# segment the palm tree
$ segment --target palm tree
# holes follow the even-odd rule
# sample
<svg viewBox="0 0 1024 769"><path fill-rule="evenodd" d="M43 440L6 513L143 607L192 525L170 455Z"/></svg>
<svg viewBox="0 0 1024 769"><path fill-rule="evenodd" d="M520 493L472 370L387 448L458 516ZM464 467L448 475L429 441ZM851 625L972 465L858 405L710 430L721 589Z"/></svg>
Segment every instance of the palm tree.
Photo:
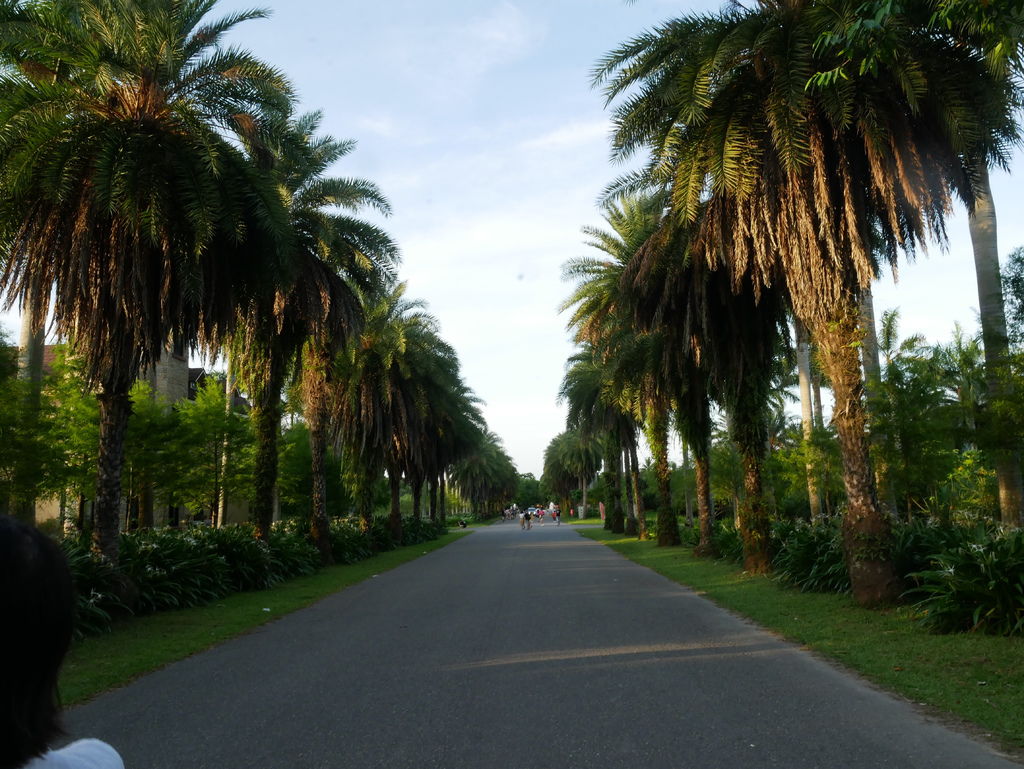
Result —
<svg viewBox="0 0 1024 769"><path fill-rule="evenodd" d="M942 373L942 381L949 392L948 402L955 410L954 425L956 445L959 450L975 448L978 413L985 397L985 382L982 345L979 334L968 339L958 322L954 327L953 338L949 344L937 346L934 353Z"/></svg>
<svg viewBox="0 0 1024 769"><path fill-rule="evenodd" d="M589 487L601 465L602 456L600 443L594 436L580 430L568 430L553 438L544 452L544 482L558 493L563 500L570 500L572 489L579 487L581 495L581 516L586 517L583 512L586 508Z"/></svg>
<svg viewBox="0 0 1024 769"><path fill-rule="evenodd" d="M422 311L422 303L404 298L405 284L398 284L391 291L368 302L364 300L366 319L361 333L352 338L336 359L335 364L339 385L339 429L354 473L357 501L364 530L368 530L372 522L371 489L384 470L388 470L392 485L400 480L402 459L407 451L411 414L407 407L411 394L405 389L402 371L410 328L421 322L432 322ZM393 534L400 534L400 518L397 526L392 522Z"/></svg>
<svg viewBox="0 0 1024 769"><path fill-rule="evenodd" d="M619 533L624 533L625 525L621 503L621 478L620 459L623 442L622 436L636 430L636 421L622 409L618 395L611 389L609 374L601 362L599 354L592 345L584 343L579 351L569 358L559 393L559 401L568 404L566 423L570 429L574 429L593 439L599 439L604 449L603 470L607 496L607 512L605 527Z"/></svg>
<svg viewBox="0 0 1024 769"><path fill-rule="evenodd" d="M841 50L845 61L834 70L843 74L850 69L875 67L884 56L899 56L903 42L898 33L907 26L942 40L945 44L964 49L984 59L991 75L1004 86L990 94L989 112L998 120L1008 118L1008 105L1015 107L1020 76L1024 69L1024 17L1018 4L967 0L929 0L899 5L873 0L854 7L843 18L843 26L818 42L824 47ZM995 402L1015 397L1006 369L1008 349L1007 332L998 255L996 218L988 169L993 162L1005 166L1005 160L999 153L987 152L983 142L981 148L967 148L966 157L971 166L974 197L968 211L979 299L979 313L984 345L986 384ZM1019 442L996 428L990 444L995 461L1002 521L1010 525L1024 525L1024 480L1021 475ZM1009 121L1001 127L1004 135L1015 135L1018 129Z"/></svg>
<svg viewBox="0 0 1024 769"><path fill-rule="evenodd" d="M873 68L842 78L811 82L813 74L834 70L836 53L813 43L838 26L858 0L827 4L764 1L750 8L734 7L719 14L679 18L622 46L601 62L595 80L605 84L609 100L624 97L615 115L614 153L624 157L638 150L648 151L648 166L612 185L616 194L659 183L670 186L673 216L700 228L693 250L710 264L722 264L737 283L748 278L755 294L772 285L785 285L794 312L815 338L837 402L833 418L842 448L848 508L843 524L845 547L855 598L864 605L894 600L900 588L892 564L890 520L879 509L865 432L865 418L857 350L860 337L857 308L859 295L877 273L876 255L894 264L900 252L910 252L929 235L941 238L951 195L958 194L973 206L973 156L1001 157L1012 122L1000 99L1006 88L989 75L979 55L912 26L900 27L899 56L882 56ZM878 233L883 247L876 252L874 233Z"/></svg>
<svg viewBox="0 0 1024 769"><path fill-rule="evenodd" d="M739 519L744 542L745 568L752 573L767 572L769 561L768 545L769 505L764 504L763 467L769 442L768 423L777 362L787 351L788 336L786 295L776 288L765 288L757 295L748 279L737 282L723 270L710 270L703 262L688 258L687 249L692 241L692 231L666 216L626 271L624 279L632 286L636 320L644 331L658 330L665 349L654 358L662 365L661 378L671 383L678 394L685 390L688 368L712 380L718 402L728 411L730 431L744 463L745 504Z"/></svg>
<svg viewBox="0 0 1024 769"><path fill-rule="evenodd" d="M326 566L331 560L326 509L326 481L324 470L330 427L337 422L331 419L333 357L357 328L362 314L359 296L352 287L371 287L391 281L398 258L398 247L382 230L352 216L367 206L387 215L391 206L375 186L364 180L323 176L330 166L350 152L355 143L326 137L314 138L322 116L314 111L297 119L285 134L282 149L283 162L279 172L297 238L297 254L301 253L307 268L298 275L297 292L306 299L304 327L298 328L302 352L297 373L303 400L303 413L309 430L312 468L311 533ZM267 510L265 499L259 509ZM268 436L276 437L276 428Z"/></svg>
<svg viewBox="0 0 1024 769"><path fill-rule="evenodd" d="M518 477L514 464L505 451L499 438L491 432L485 430L479 434L479 439L474 449L453 466L451 474L453 484L461 496L472 504L476 513L486 515L498 512L501 505L515 493Z"/></svg>
<svg viewBox="0 0 1024 769"><path fill-rule="evenodd" d="M659 490L658 539L661 545L679 545L678 523L669 495L668 428L673 396L663 376L664 338L653 329L637 329L633 316L633 296L623 276L635 257L659 226L665 201L663 195L649 194L624 199L620 205L607 205L604 216L611 229L585 228L591 247L601 252L606 258L587 257L570 260L563 269L564 278L577 280L577 285L562 306L563 310L573 309L569 323L578 343L588 343L598 350L608 375L608 395L638 424L645 424L649 447L654 457ZM646 521L640 500L638 464L636 460L636 431L623 422L619 432L627 455L637 522L637 533L642 540L647 538Z"/></svg>
<svg viewBox="0 0 1024 769"><path fill-rule="evenodd" d="M571 450L570 444L574 437L571 432L565 431L554 437L545 448L543 459L543 470L541 482L556 495L563 507L568 507L572 491L577 482L577 476L574 468L569 465L568 456Z"/></svg>
<svg viewBox="0 0 1024 769"><path fill-rule="evenodd" d="M217 341L233 323L235 306L253 279L275 280L275 266L260 260L285 252L288 219L270 178L255 167L235 142L261 147L265 131L291 109L291 91L283 76L244 51L220 45L224 36L241 22L266 16L260 11L238 12L216 21L207 21L215 0L45 0L6 3L1 10L3 75L0 81L0 156L2 195L0 234L5 261L0 287L9 302L18 301L43 317L52 305L55 332L72 340L85 365L89 382L97 387L101 413L94 545L112 561L117 561L123 439L131 405L128 392L142 370L159 359L172 334L188 344Z"/></svg>
<svg viewBox="0 0 1024 769"><path fill-rule="evenodd" d="M474 399L462 383L454 350L439 337L436 319L422 311L422 303L405 300L405 284L399 284L386 294L366 301L366 321L360 334L352 338L336 359L334 370L337 380L339 430L350 461L363 528L371 527L370 487L386 470L392 495L389 524L393 538L401 542L402 526L399 504L401 477L425 478L429 472L438 476L439 491L447 465L480 449L479 435L485 433ZM498 449L487 449L493 466ZM439 447L443 464L430 455ZM467 433L472 433L473 449L466 447ZM501 481L506 480L501 464Z"/></svg>

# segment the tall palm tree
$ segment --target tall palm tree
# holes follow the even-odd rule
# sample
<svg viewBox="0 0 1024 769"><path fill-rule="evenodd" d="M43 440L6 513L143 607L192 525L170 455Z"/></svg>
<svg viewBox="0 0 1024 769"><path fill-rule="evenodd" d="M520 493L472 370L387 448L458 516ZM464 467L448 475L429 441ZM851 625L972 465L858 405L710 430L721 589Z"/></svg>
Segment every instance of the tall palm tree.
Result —
<svg viewBox="0 0 1024 769"><path fill-rule="evenodd" d="M646 423L646 433L655 464L659 490L658 533L659 545L680 544L678 525L669 494L668 431L672 394L663 375L664 339L655 329L638 329L634 322L632 293L622 277L635 257L659 226L665 201L663 194L647 194L624 199L621 204L606 206L604 214L610 229L585 228L589 245L605 257L587 257L570 260L563 269L564 277L578 282L561 309L572 310L569 322L578 343L586 342L598 350L609 377L607 388L610 396L617 401L621 410L639 424ZM624 422L619 432L629 460L632 494L638 515L638 536L647 539L646 520L641 510L636 455L636 433Z"/></svg>
<svg viewBox="0 0 1024 769"><path fill-rule="evenodd" d="M518 478L514 464L504 449L500 440L494 433L485 430L479 434L479 439L474 449L453 466L451 474L453 484L461 496L472 504L476 513L487 515L499 512L501 506L514 495Z"/></svg>
<svg viewBox="0 0 1024 769"><path fill-rule="evenodd" d="M636 422L628 412L624 411L618 394L611 387L609 373L601 360L599 352L591 345L584 343L579 351L569 358L559 393L559 401L568 404L566 423L569 428L578 430L590 438L599 438L604 449L603 472L607 495L606 503L607 511L605 527L622 534L625 526L621 502L621 474L619 458L622 452L623 435L636 431Z"/></svg>
<svg viewBox="0 0 1024 769"><path fill-rule="evenodd" d="M571 449L570 444L574 437L570 431L565 431L555 436L545 448L543 456L543 470L541 482L546 487L552 490L562 506L567 508L573 489L577 482L577 477L575 470L570 464L568 459Z"/></svg>
<svg viewBox="0 0 1024 769"><path fill-rule="evenodd" d="M408 317L419 311L421 305L405 298L405 284L400 284L380 296L364 297L365 320L361 333L350 341L335 358L334 368L338 383L337 404L338 429L349 461L354 494L363 529L368 531L372 523L372 488L384 470L384 451L394 432L391 381L392 369L398 366L406 344L405 334Z"/></svg>
<svg viewBox="0 0 1024 769"><path fill-rule="evenodd" d="M98 393L101 414L94 545L113 562L117 560L123 439L131 405L128 391L143 369L157 361L172 334L189 345L218 340L234 320L234 308L255 280L275 280L277 258L287 249L287 215L270 178L253 165L236 142L262 147L266 130L290 111L292 91L282 75L243 50L222 46L224 36L242 22L266 16L260 11L237 12L210 22L215 0L45 0L6 3L0 11L3 70L0 80L0 241L5 260L0 289L8 300L31 306L42 317L52 305L56 333L72 340Z"/></svg>
<svg viewBox="0 0 1024 769"><path fill-rule="evenodd" d="M843 76L848 70L874 68L885 57L899 56L904 43L899 33L908 26L981 56L995 79L1003 83L1003 91L996 89L988 106L995 116L1006 116L1007 104L1016 105L1021 74L1024 70L1024 13L1018 4L964 0L932 0L895 4L871 0L851 8L842 18L842 26L817 41L822 47L842 51L843 62L832 71ZM982 148L967 148L966 157L972 163L973 205L968 205L969 227L972 243L979 301L979 314L984 345L986 384L995 401L1015 398L1010 378L1006 376L1008 343L997 243L997 225L988 168L994 163L1005 166L1003 158ZM1011 525L1024 525L1024 481L1021 474L1019 441L996 428L990 437L990 448L995 460L1002 522ZM1003 126L1005 134L1016 134L1016 126ZM826 80L830 73L819 73L817 79Z"/></svg>
<svg viewBox="0 0 1024 769"><path fill-rule="evenodd" d="M709 264L723 264L737 283L747 277L755 294L767 286L785 285L796 316L806 324L817 344L837 402L833 417L842 450L848 507L843 524L845 549L855 597L865 605L893 600L900 590L892 562L890 522L879 508L865 433L865 419L857 349L860 337L857 308L859 293L876 276L876 255L891 263L930 235L942 238L945 214L954 193L973 206L973 157L1002 157L1012 121L999 100L1006 88L989 75L979 55L914 27L900 28L899 56L884 56L868 70L806 87L815 73L834 70L836 53L813 43L837 26L859 0L822 4L802 0L765 2L749 7L734 7L719 14L678 18L621 46L600 64L595 80L605 84L609 100L623 98L615 114L614 152L623 157L641 149L649 154L647 166L612 185L617 193L656 183L670 186L673 215L700 228L694 247ZM874 232L878 233L883 247L876 252Z"/></svg>
<svg viewBox="0 0 1024 769"><path fill-rule="evenodd" d="M337 423L331 417L334 355L358 329L362 314L357 288L374 289L391 281L398 258L398 246L379 228L353 216L366 206L387 215L390 205L377 188L365 180L324 176L331 165L351 152L355 143L327 136L315 137L322 116L314 111L295 120L283 136L279 173L296 236L296 253L302 255L306 268L298 274L295 290L306 300L297 342L301 347L297 371L303 402L303 412L310 434L312 483L311 504L311 533L325 564L331 561L326 505L326 481L324 470L330 426ZM278 312L293 311L296 303L276 305ZM260 509L267 510L265 499Z"/></svg>
<svg viewBox="0 0 1024 769"><path fill-rule="evenodd" d="M744 542L745 568L754 574L768 570L768 513L763 484L763 470L769 438L768 429L772 386L778 359L785 355L788 338L786 294L774 287L755 292L749 280L735 281L726 271L709 269L704 262L690 258L686 251L692 241L693 231L666 216L623 275L632 288L636 320L644 330L658 329L661 337L667 338L666 351L655 357L662 366L662 375L679 392L686 388L684 377L695 359L703 363L697 370L712 381L718 402L728 411L731 436L743 457L745 496L739 523Z"/></svg>

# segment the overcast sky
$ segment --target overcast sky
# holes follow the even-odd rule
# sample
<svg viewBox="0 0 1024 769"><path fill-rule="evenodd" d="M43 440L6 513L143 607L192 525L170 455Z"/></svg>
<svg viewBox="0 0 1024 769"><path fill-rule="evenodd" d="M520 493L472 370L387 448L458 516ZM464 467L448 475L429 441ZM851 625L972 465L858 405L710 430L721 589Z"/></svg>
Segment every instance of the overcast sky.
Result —
<svg viewBox="0 0 1024 769"><path fill-rule="evenodd" d="M359 142L354 152L332 169L336 175L365 177L379 184L395 212L384 224L401 246L409 296L425 299L460 356L468 385L485 401L484 414L522 472L541 473L543 448L564 426L564 410L554 402L571 345L557 308L570 289L560 278L563 261L586 253L580 227L602 224L595 202L602 188L621 171L609 163L607 114L600 94L589 87L589 73L600 56L624 40L682 11L718 8L717 1L529 0L494 2L490 0L381 0L369 3L346 0L291 0L267 3L221 0L214 15L256 6L270 9L271 19L242 23L233 40L288 73L299 91L302 110L323 110L322 131ZM922 333L931 341L948 340L955 321L975 330L977 295L965 215L960 211L950 223L951 248L944 254L935 248L915 265L901 268L898 286L887 276L874 291L876 312L900 306L902 334ZM1024 242L1024 210L1008 174L993 174L1002 255ZM16 317L5 316L7 327L16 333Z"/></svg>

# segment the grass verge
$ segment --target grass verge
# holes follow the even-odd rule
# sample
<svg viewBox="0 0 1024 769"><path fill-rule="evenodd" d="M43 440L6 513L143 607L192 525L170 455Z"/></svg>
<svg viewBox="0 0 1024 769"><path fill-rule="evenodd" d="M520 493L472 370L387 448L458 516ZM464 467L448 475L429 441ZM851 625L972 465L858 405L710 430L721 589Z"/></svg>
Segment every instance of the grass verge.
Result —
<svg viewBox="0 0 1024 769"><path fill-rule="evenodd" d="M694 557L689 548L658 548L651 542L642 542L595 528L580 533L609 546L626 557L700 593L720 605L752 619L760 625L839 662L868 679L919 704L931 706L981 728L980 735L993 738L1018 755L1024 746L1024 643L1021 639L969 634L935 635L917 626L909 606L880 611L861 609L847 596L801 592L782 586L770 578L748 576L730 564Z"/></svg>
<svg viewBox="0 0 1024 769"><path fill-rule="evenodd" d="M435 540L382 553L360 563L329 567L309 576L296 578L269 590L234 594L206 606L127 619L116 624L110 633L88 638L73 646L63 666L60 681L61 698L65 705L77 704L111 688L123 685L139 676L206 649L315 602L335 592L405 563L467 535L468 531L455 530Z"/></svg>

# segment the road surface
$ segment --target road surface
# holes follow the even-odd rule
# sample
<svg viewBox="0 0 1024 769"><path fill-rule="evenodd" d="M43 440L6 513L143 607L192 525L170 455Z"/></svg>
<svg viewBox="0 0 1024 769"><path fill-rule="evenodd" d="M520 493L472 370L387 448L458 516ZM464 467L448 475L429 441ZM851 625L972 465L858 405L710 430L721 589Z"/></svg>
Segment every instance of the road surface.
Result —
<svg viewBox="0 0 1024 769"><path fill-rule="evenodd" d="M545 524L525 533L514 521L480 529L449 546L330 597L317 604L104 695L68 713L69 735L101 737L121 751L128 769L342 769L353 768L524 769L650 769L774 767L789 769L1008 769L1020 766L805 652L737 618L691 592L563 526Z"/></svg>

